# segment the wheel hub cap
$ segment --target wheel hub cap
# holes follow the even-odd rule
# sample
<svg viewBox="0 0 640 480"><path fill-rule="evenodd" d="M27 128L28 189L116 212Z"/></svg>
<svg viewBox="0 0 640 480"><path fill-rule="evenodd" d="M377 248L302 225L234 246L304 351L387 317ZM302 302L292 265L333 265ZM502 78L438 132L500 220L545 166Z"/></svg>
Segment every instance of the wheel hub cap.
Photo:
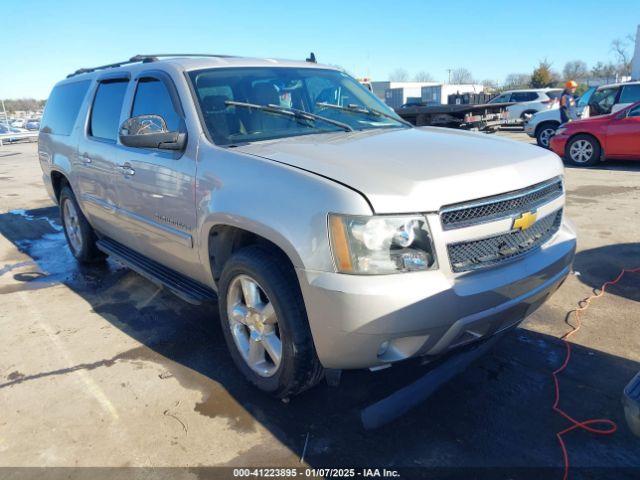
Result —
<svg viewBox="0 0 640 480"><path fill-rule="evenodd" d="M592 158L593 154L593 147L589 141L583 140L578 140L571 145L570 149L570 153L571 159L578 163L586 163Z"/></svg>
<svg viewBox="0 0 640 480"><path fill-rule="evenodd" d="M277 318L273 306L262 287L253 279L247 275L239 275L233 279L230 284L227 299L227 310L230 328L235 344L243 359L250 368L260 376L269 377L275 374L281 362L282 352L282 346Z"/></svg>
<svg viewBox="0 0 640 480"><path fill-rule="evenodd" d="M67 199L64 204L63 208L64 226L71 246L75 253L78 253L82 248L82 239L79 220L78 213L72 201Z"/></svg>

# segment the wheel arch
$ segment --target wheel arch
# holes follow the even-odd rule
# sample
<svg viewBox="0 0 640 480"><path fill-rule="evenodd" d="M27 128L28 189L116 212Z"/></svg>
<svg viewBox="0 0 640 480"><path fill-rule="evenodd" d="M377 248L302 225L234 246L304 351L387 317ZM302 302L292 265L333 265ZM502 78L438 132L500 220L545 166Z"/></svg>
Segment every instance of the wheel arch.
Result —
<svg viewBox="0 0 640 480"><path fill-rule="evenodd" d="M52 186L56 201L59 203L60 195L62 188L66 185L70 186L70 182L66 175L58 170L52 170L50 174Z"/></svg>
<svg viewBox="0 0 640 480"><path fill-rule="evenodd" d="M234 253L243 248L252 245L261 245L286 261L292 270L303 266L303 262L294 245L286 238L278 232L265 225L253 222L249 224L245 222L226 222L209 223L204 229L203 250L208 257L207 266L210 270L210 277L216 287L225 264Z"/></svg>
<svg viewBox="0 0 640 480"><path fill-rule="evenodd" d="M553 120L546 120L541 122L536 126L535 131L535 136L537 137L540 132L543 128L543 127L551 125L555 125L555 128L559 127L560 123L559 121Z"/></svg>

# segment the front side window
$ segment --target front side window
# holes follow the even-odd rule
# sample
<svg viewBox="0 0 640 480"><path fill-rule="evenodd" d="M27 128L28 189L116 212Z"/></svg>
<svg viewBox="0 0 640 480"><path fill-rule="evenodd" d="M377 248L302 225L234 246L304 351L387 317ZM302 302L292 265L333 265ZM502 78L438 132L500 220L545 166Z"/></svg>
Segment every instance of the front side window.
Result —
<svg viewBox="0 0 640 480"><path fill-rule="evenodd" d="M120 115L128 81L119 80L103 82L98 85L92 108L89 130L89 134L93 137L103 140L116 142L118 134Z"/></svg>
<svg viewBox="0 0 640 480"><path fill-rule="evenodd" d="M622 91L620 97L619 103L625 104L630 103L634 103L640 100L640 84L634 84L632 85L626 85L622 87Z"/></svg>
<svg viewBox="0 0 640 480"><path fill-rule="evenodd" d="M214 142L223 145L316 133L383 128L407 128L394 112L354 79L343 72L313 68L258 67L254 68L219 68L190 72L190 76L202 114L205 126Z"/></svg>
<svg viewBox="0 0 640 480"><path fill-rule="evenodd" d="M137 87L131 114L132 117L140 115L147 115L151 114L160 116L165 120L168 131L178 131L180 124L180 117L175 109L170 95L165 85L162 81L155 79L150 78L140 80Z"/></svg>
<svg viewBox="0 0 640 480"><path fill-rule="evenodd" d="M636 106L630 110L628 112L627 116L630 117L640 117L640 105L638 105Z"/></svg>
<svg viewBox="0 0 640 480"><path fill-rule="evenodd" d="M41 130L45 133L60 135L70 135L72 129L75 123L78 113L90 84L90 80L81 81L60 85L54 88L47 101L44 112L41 124Z"/></svg>

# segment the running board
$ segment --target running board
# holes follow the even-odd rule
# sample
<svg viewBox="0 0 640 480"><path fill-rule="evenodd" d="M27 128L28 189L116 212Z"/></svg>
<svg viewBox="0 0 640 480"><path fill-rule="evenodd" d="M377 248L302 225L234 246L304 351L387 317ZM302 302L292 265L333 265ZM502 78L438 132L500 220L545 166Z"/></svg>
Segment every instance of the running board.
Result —
<svg viewBox="0 0 640 480"><path fill-rule="evenodd" d="M167 288L180 298L192 304L198 305L204 302L210 302L218 300L215 292L206 286L189 278L184 275L158 263L108 237L103 237L97 241L97 247L114 259L155 283Z"/></svg>

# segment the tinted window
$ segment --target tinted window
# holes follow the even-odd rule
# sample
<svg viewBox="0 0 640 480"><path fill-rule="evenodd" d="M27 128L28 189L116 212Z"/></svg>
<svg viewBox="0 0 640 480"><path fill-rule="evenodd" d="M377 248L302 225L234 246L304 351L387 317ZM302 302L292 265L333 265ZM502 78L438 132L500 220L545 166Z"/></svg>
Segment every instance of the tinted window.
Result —
<svg viewBox="0 0 640 480"><path fill-rule="evenodd" d="M563 92L562 90L554 90L552 91L547 91L546 94L549 98L554 99L559 99L561 96Z"/></svg>
<svg viewBox="0 0 640 480"><path fill-rule="evenodd" d="M630 85L623 86L620 98L619 103L632 103L640 101L640 84L636 84Z"/></svg>
<svg viewBox="0 0 640 480"><path fill-rule="evenodd" d="M534 92L514 92L511 97L511 101L516 102L522 102L533 101L537 99L538 98L538 94Z"/></svg>
<svg viewBox="0 0 640 480"><path fill-rule="evenodd" d="M128 81L112 81L100 83L97 90L93 104L90 125L90 135L102 139L115 141L118 133L120 114L125 93Z"/></svg>
<svg viewBox="0 0 640 480"><path fill-rule="evenodd" d="M180 123L180 117L175 111L171 97L164 83L158 80L152 79L142 79L139 83L137 88L133 106L131 116L135 116L147 114L153 114L162 116L166 122L169 131L178 131Z"/></svg>
<svg viewBox="0 0 640 480"><path fill-rule="evenodd" d="M42 125L42 132L60 135L69 135L71 132L83 100L90 84L89 80L61 85L54 88L47 101L41 125Z"/></svg>
<svg viewBox="0 0 640 480"><path fill-rule="evenodd" d="M627 116L632 117L640 117L640 105L639 105L635 107L628 112Z"/></svg>
<svg viewBox="0 0 640 480"><path fill-rule="evenodd" d="M510 101L511 94L509 93L505 93L507 94L503 94L491 100L489 103L506 103Z"/></svg>

